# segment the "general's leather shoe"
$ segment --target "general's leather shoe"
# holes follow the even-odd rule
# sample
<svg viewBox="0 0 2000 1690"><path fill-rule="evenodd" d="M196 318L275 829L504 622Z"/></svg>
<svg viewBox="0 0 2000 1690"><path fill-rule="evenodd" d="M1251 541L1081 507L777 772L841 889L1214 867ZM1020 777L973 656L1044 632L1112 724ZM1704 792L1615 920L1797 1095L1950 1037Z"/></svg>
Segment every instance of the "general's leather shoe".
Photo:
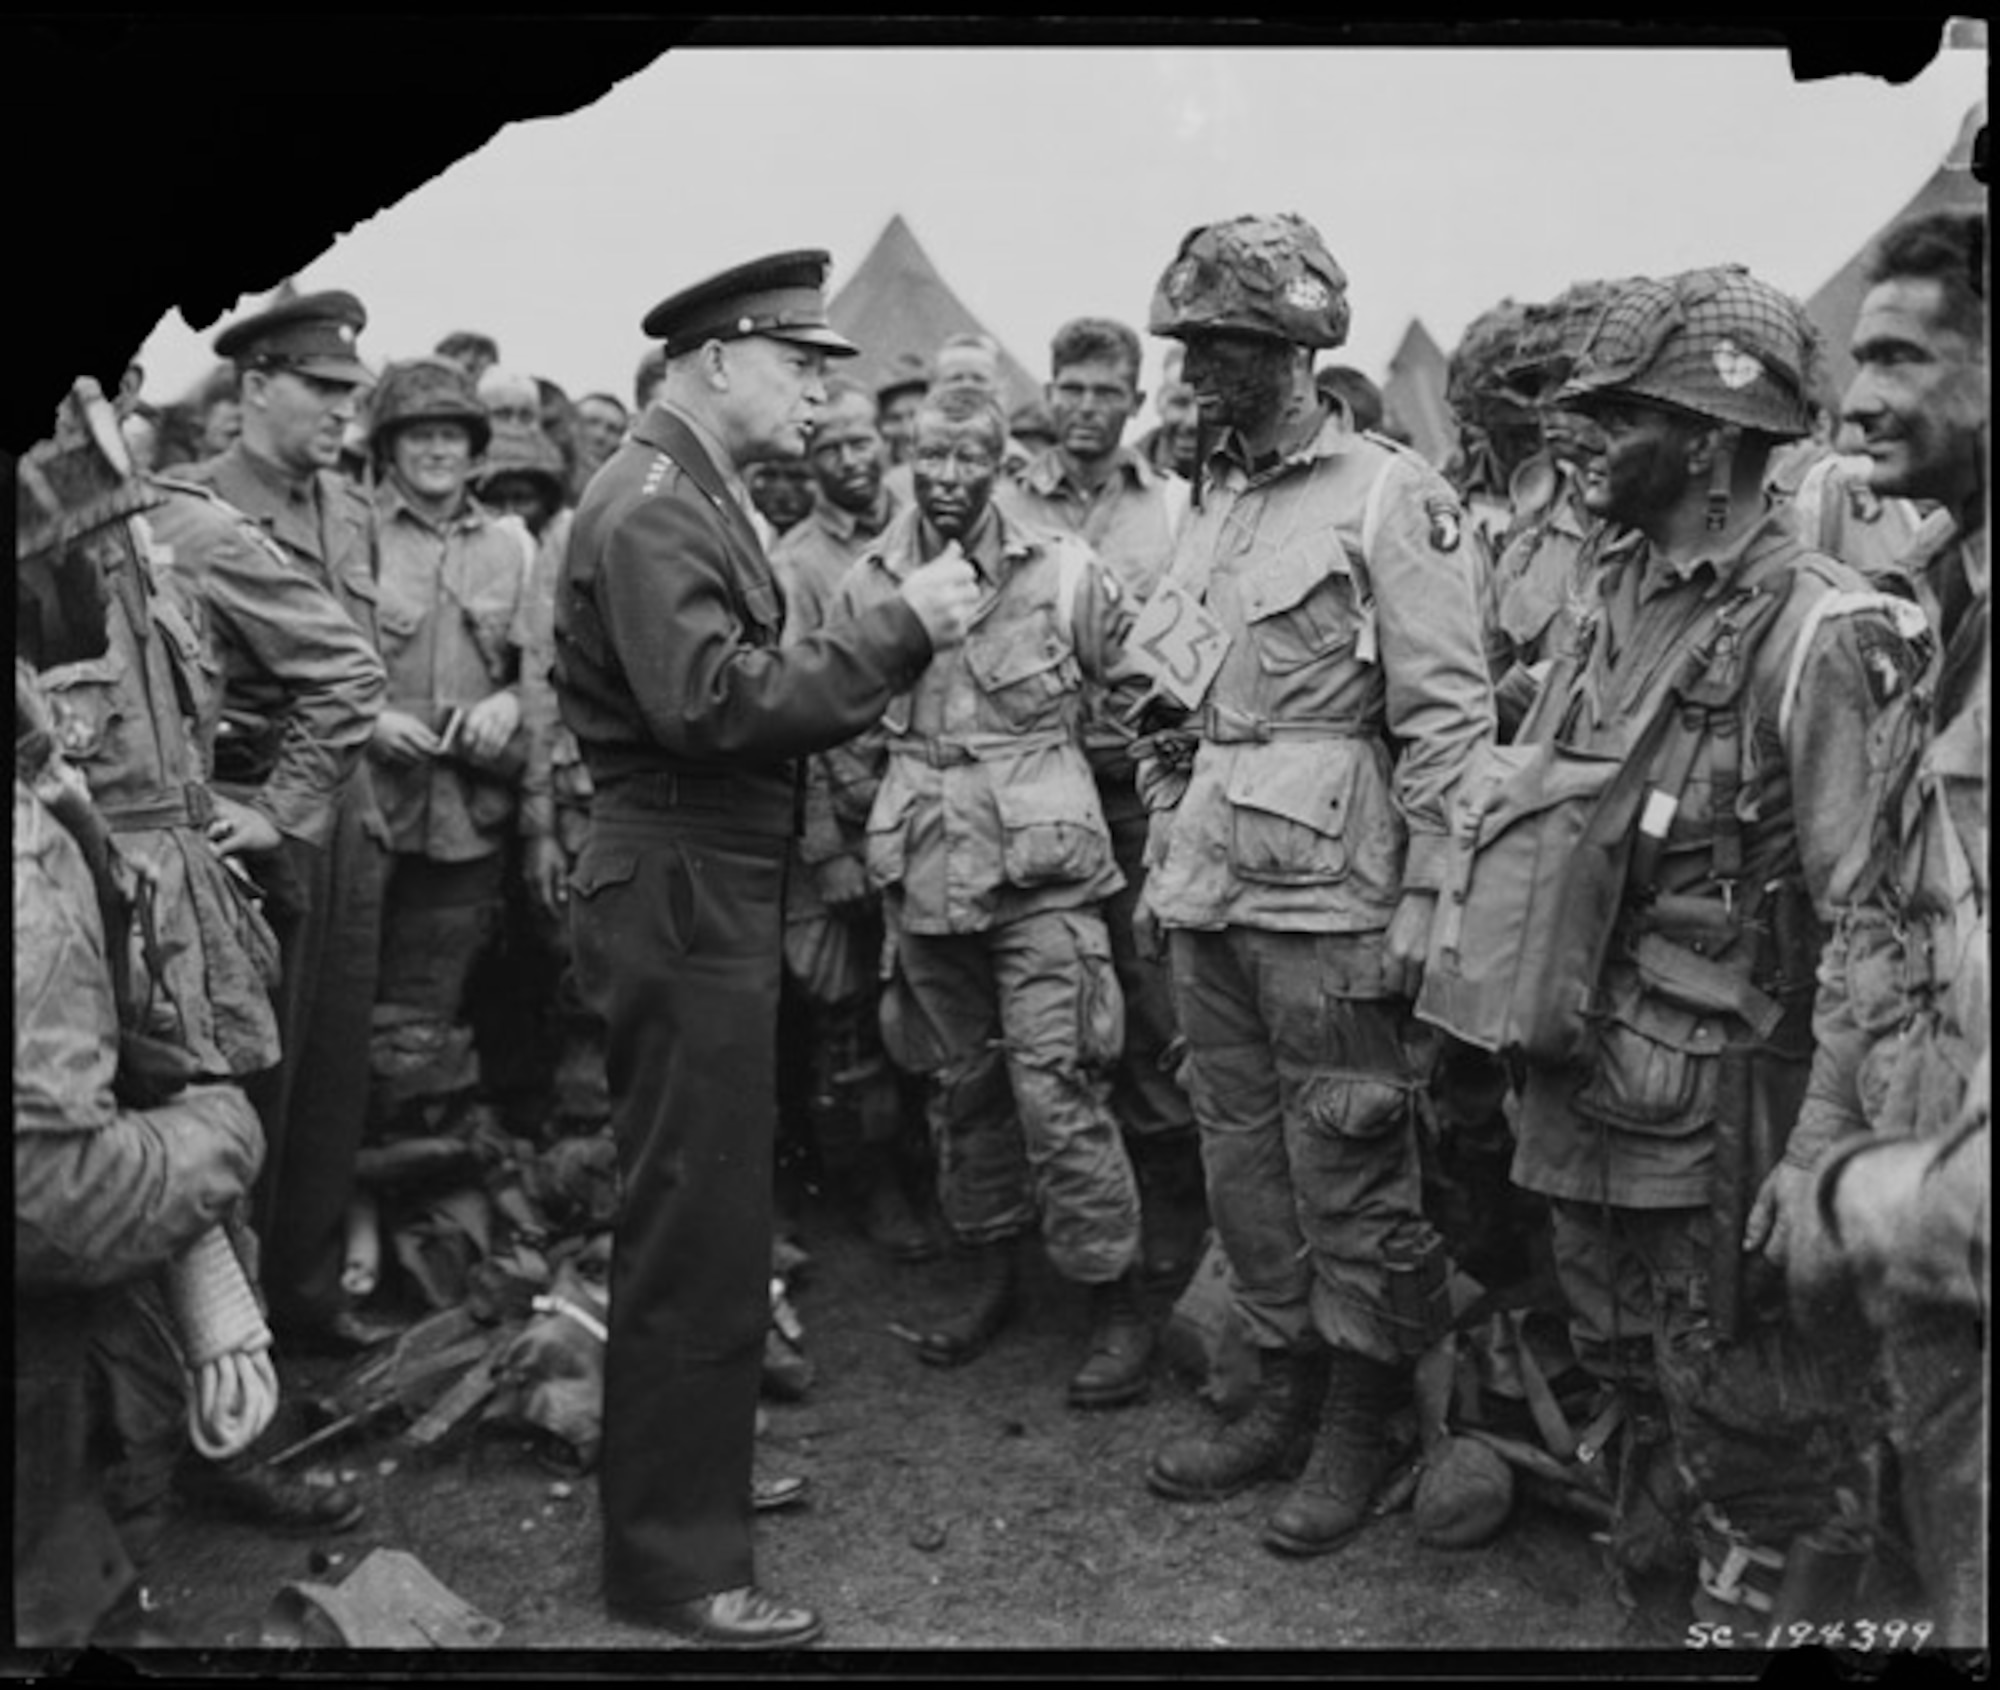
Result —
<svg viewBox="0 0 2000 1690"><path fill-rule="evenodd" d="M221 1463L192 1458L182 1462L177 1475L178 1488L185 1499L206 1511L228 1516L288 1535L338 1534L354 1528L365 1515L365 1505L355 1490L345 1485L318 1487L265 1462L241 1459Z"/></svg>
<svg viewBox="0 0 2000 1690"><path fill-rule="evenodd" d="M614 1610L618 1617L664 1629L699 1644L715 1647L774 1648L802 1647L815 1641L824 1633L824 1623L814 1610L785 1602L753 1586L744 1586L643 1612Z"/></svg>
<svg viewBox="0 0 2000 1690"><path fill-rule="evenodd" d="M752 1507L755 1512L771 1512L803 1505L809 1497L810 1481L802 1475L778 1475L769 1477L759 1476L753 1478L752 1491Z"/></svg>

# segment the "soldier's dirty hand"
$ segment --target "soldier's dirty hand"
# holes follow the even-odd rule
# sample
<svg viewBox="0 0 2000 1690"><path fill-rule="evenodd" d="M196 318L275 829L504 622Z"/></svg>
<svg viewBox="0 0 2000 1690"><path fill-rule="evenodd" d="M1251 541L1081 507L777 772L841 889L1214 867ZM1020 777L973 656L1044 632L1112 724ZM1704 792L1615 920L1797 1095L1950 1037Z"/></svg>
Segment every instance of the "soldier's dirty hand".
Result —
<svg viewBox="0 0 2000 1690"><path fill-rule="evenodd" d="M955 540L938 557L914 570L903 584L902 595L923 624L934 649L942 649L962 641L980 596L977 575Z"/></svg>
<svg viewBox="0 0 2000 1690"><path fill-rule="evenodd" d="M215 813L207 829L208 839L218 853L226 857L248 852L261 853L276 850L281 843L281 836L275 824L263 813L219 794L214 794Z"/></svg>
<svg viewBox="0 0 2000 1690"><path fill-rule="evenodd" d="M407 765L438 754L439 746L437 735L418 718L401 711L384 709L376 720L371 748L383 761L396 765Z"/></svg>
<svg viewBox="0 0 2000 1690"><path fill-rule="evenodd" d="M538 905L551 916L559 916L567 902L567 863L560 842L548 836L535 836L527 842L524 870L530 889Z"/></svg>
<svg viewBox="0 0 2000 1690"><path fill-rule="evenodd" d="M1386 983L1390 992L1413 999L1421 986L1437 897L1435 891L1411 889L1404 892L1388 929L1385 945Z"/></svg>
<svg viewBox="0 0 2000 1690"><path fill-rule="evenodd" d="M1781 1160L1763 1181L1746 1221L1743 1248L1748 1252L1761 1252L1771 1263L1782 1268L1804 1233L1818 1226L1814 1202L1814 1170Z"/></svg>
<svg viewBox="0 0 2000 1690"><path fill-rule="evenodd" d="M870 889L862 865L851 856L835 856L814 867L815 888L829 911L840 914L864 908L870 900Z"/></svg>
<svg viewBox="0 0 2000 1690"><path fill-rule="evenodd" d="M1168 947L1166 935L1142 890L1133 908L1131 919L1131 930L1135 952L1142 958L1159 964L1167 961Z"/></svg>
<svg viewBox="0 0 2000 1690"><path fill-rule="evenodd" d="M467 712L459 740L468 756L489 761L499 756L519 726L521 712L519 696L513 691L500 691L482 700Z"/></svg>

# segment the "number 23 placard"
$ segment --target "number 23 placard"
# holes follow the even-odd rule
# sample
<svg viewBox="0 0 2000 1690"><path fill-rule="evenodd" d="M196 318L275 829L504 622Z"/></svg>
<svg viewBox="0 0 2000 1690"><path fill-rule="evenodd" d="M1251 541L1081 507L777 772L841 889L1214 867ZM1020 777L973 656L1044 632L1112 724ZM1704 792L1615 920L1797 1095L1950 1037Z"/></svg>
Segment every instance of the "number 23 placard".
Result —
<svg viewBox="0 0 2000 1690"><path fill-rule="evenodd" d="M1161 690L1186 708L1197 708L1203 701L1229 648L1228 632L1195 596L1169 579L1160 583L1132 626L1126 641L1127 658Z"/></svg>

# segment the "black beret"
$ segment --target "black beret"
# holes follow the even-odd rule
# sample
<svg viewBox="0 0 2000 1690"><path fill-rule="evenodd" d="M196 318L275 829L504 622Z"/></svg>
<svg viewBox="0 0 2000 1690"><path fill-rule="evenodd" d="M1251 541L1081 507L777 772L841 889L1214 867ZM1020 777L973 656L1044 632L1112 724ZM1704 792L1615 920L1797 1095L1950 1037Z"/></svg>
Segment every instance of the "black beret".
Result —
<svg viewBox="0 0 2000 1690"><path fill-rule="evenodd" d="M358 359L355 340L367 320L365 309L355 295L338 289L302 295L226 326L213 342L215 352L240 364L270 363L323 379L360 383L372 379L370 370Z"/></svg>
<svg viewBox="0 0 2000 1690"><path fill-rule="evenodd" d="M653 308L642 321L642 332L664 342L667 356L676 356L711 339L722 340L760 335L812 345L836 356L853 356L860 350L829 326L823 287L831 256L822 250L799 250L766 256L734 267L676 293Z"/></svg>

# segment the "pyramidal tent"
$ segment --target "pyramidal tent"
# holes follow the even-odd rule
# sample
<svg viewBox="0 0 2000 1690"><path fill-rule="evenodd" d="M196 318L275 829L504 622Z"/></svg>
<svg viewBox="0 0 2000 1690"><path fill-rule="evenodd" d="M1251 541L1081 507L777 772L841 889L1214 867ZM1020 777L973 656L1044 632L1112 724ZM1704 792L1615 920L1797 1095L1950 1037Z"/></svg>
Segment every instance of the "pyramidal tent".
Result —
<svg viewBox="0 0 2000 1690"><path fill-rule="evenodd" d="M1986 104L1982 100L1969 111L1947 156L1913 197L1879 227L1841 269L1806 301L1807 312L1824 337L1825 371L1833 394L1844 393L1855 368L1847 350L1867 287L1864 274L1876 243L1890 229L1909 218L1944 209L1985 209L1988 191L1971 172L1973 148L1986 123Z"/></svg>
<svg viewBox="0 0 2000 1690"><path fill-rule="evenodd" d="M1388 373L1382 385L1385 424L1434 465L1442 466L1456 445L1456 428L1445 398L1448 359L1419 319L1412 319L1388 366Z"/></svg>
<svg viewBox="0 0 2000 1690"><path fill-rule="evenodd" d="M955 334L972 333L991 335L946 282L901 215L893 215L870 251L829 301L828 314L833 326L861 349L859 357L843 361L842 371L872 388L912 368L927 368L942 343ZM1040 382L1003 346L1000 354L1003 401L1010 410L1041 395Z"/></svg>

